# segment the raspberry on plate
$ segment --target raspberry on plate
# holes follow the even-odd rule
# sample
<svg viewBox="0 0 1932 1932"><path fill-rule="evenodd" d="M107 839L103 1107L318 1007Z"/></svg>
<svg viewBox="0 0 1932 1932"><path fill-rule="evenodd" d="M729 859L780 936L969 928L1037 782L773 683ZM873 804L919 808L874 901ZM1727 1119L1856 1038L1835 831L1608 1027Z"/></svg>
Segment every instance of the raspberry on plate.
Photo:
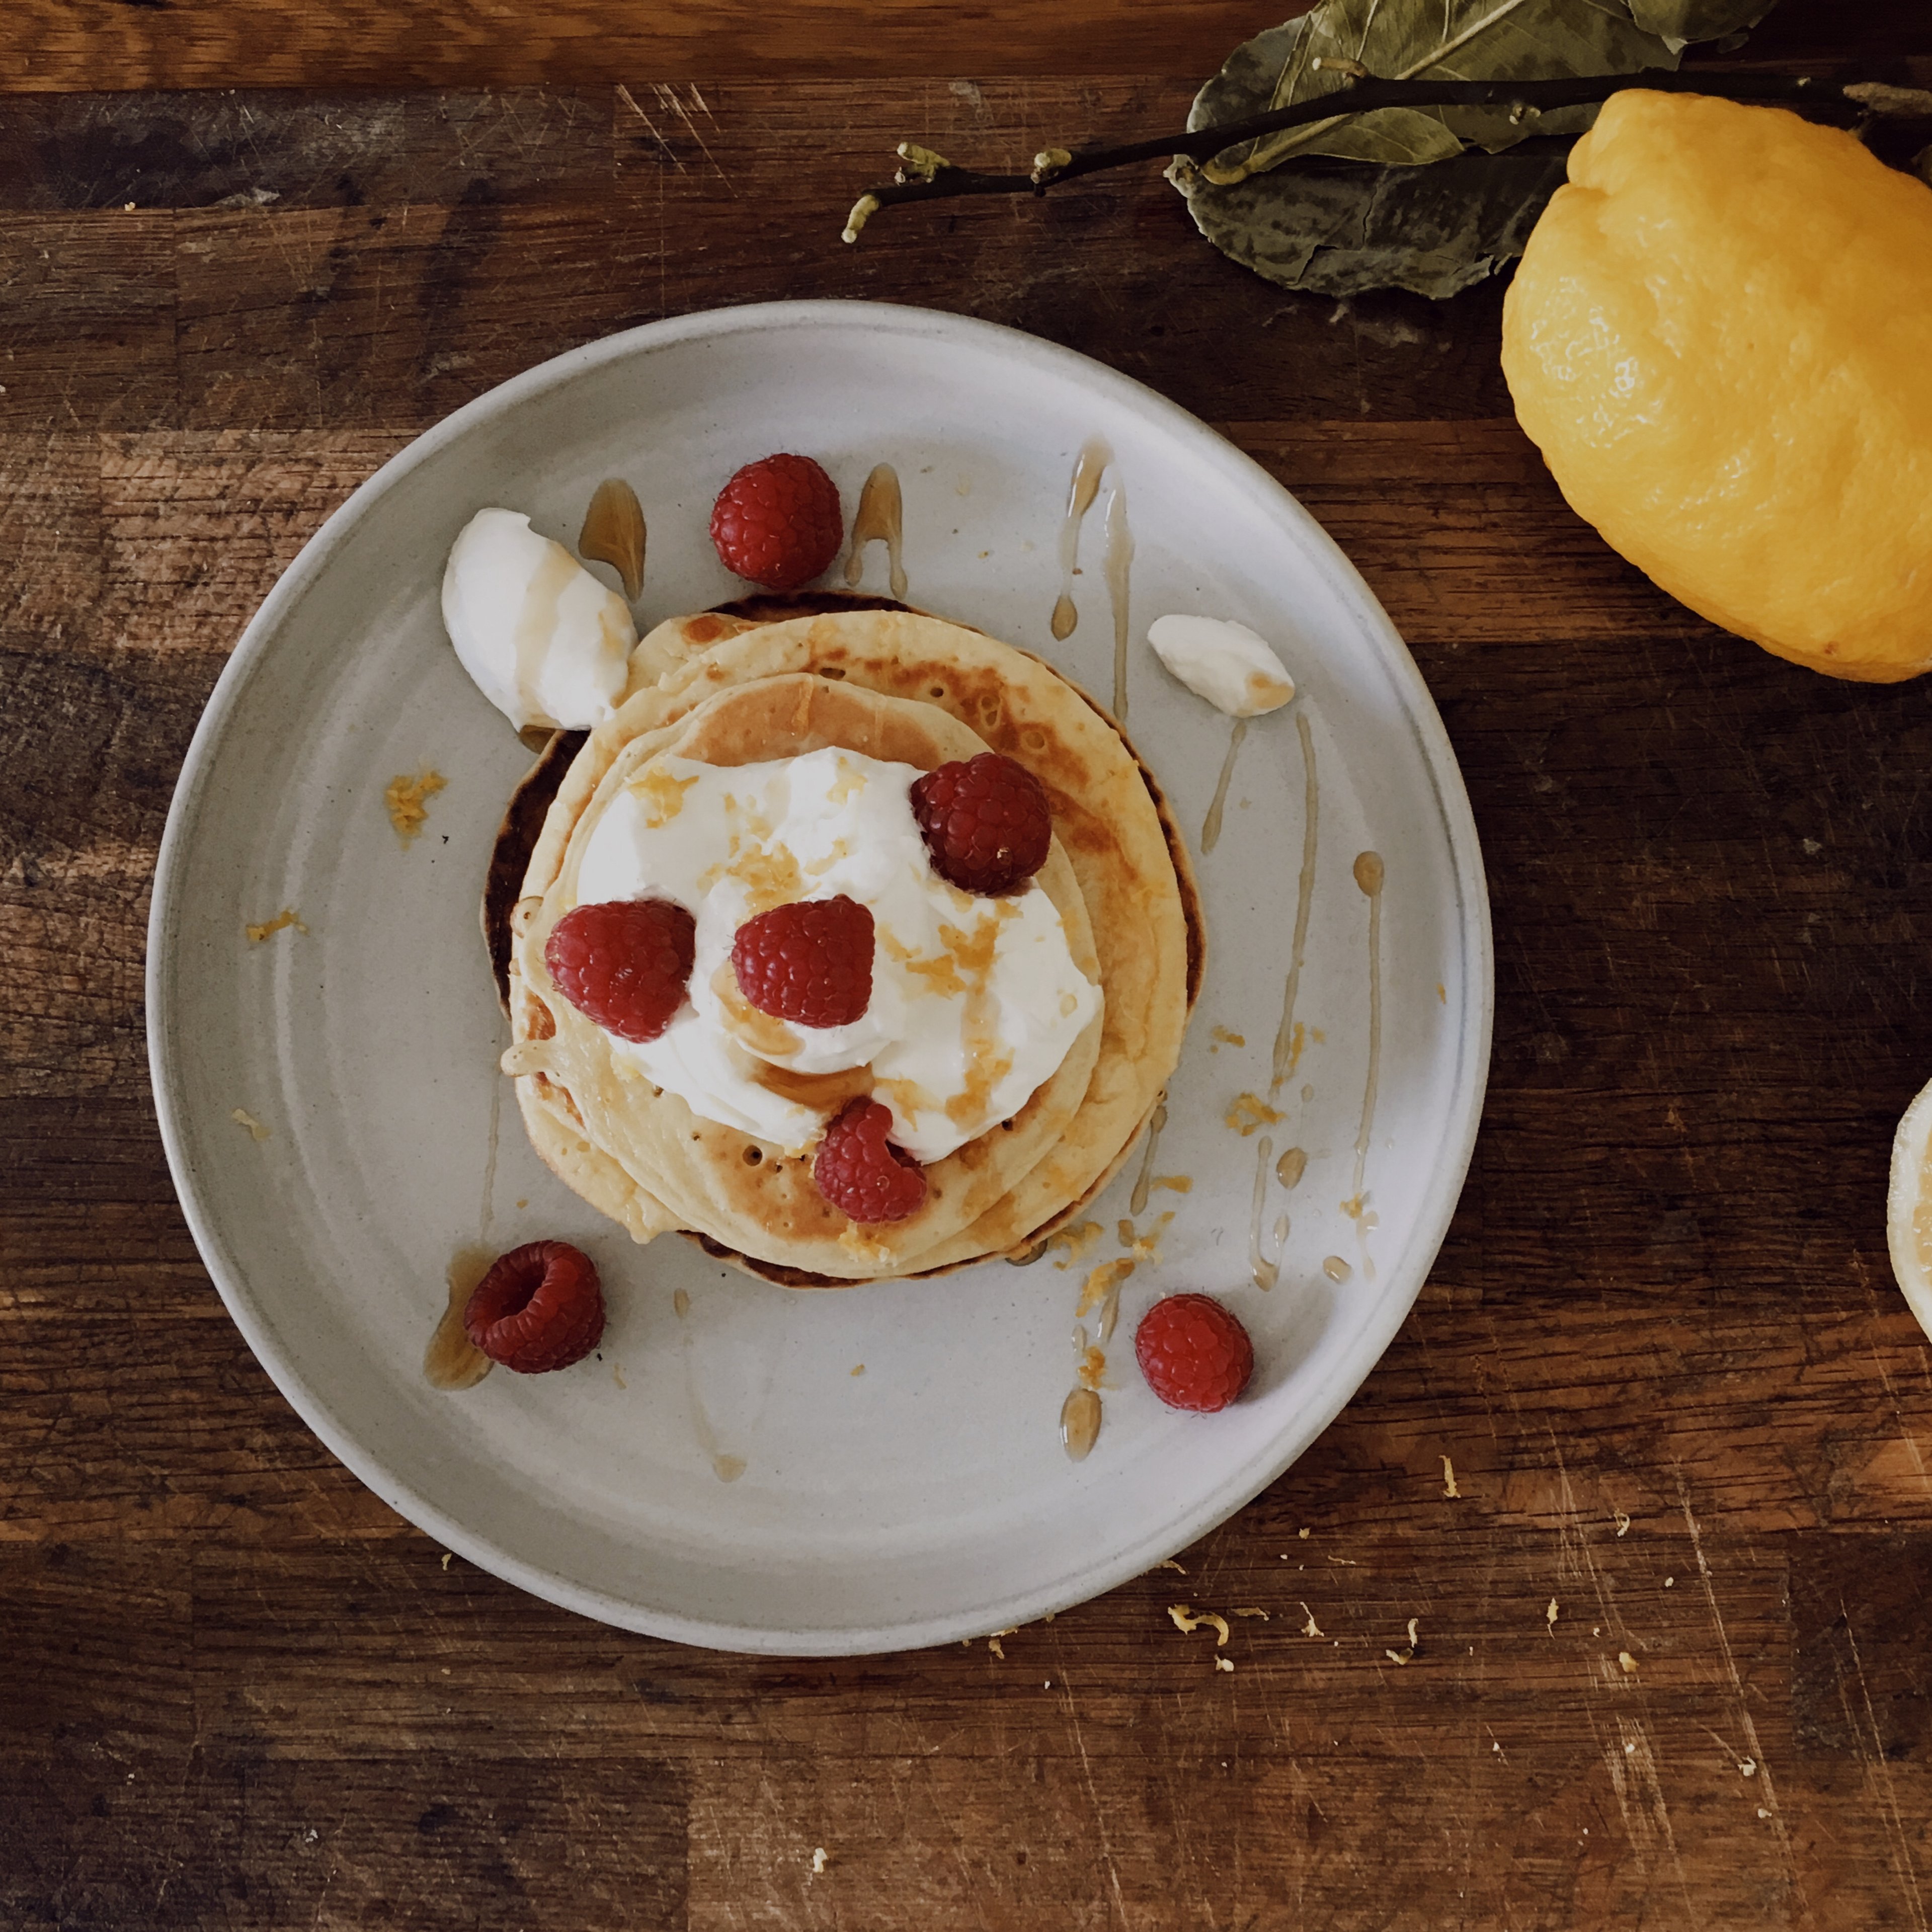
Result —
<svg viewBox="0 0 1932 1932"><path fill-rule="evenodd" d="M556 922L545 945L545 962L556 988L578 1010L604 1030L634 1042L647 1042L662 1035L684 1000L694 958L694 920L685 908L667 899L594 902L576 906Z"/></svg>
<svg viewBox="0 0 1932 1932"><path fill-rule="evenodd" d="M876 1101L862 1098L850 1103L828 1126L814 1162L813 1178L821 1196L856 1222L875 1223L900 1221L916 1211L925 1202L928 1187L923 1170L911 1157L887 1141L893 1118L889 1108Z"/></svg>
<svg viewBox="0 0 1932 1932"><path fill-rule="evenodd" d="M815 1028L832 1028L852 1023L864 1016L871 999L874 924L870 909L843 894L827 899L790 902L750 919L737 928L730 956L740 992L748 1004L776 1018Z"/></svg>
<svg viewBox="0 0 1932 1932"><path fill-rule="evenodd" d="M1052 834L1050 808L1043 786L1027 768L1000 754L988 752L945 764L915 780L910 789L913 812L937 872L955 886L982 896L1010 892L1029 879L1046 861Z"/></svg>
<svg viewBox="0 0 1932 1932"><path fill-rule="evenodd" d="M821 466L809 457L780 452L745 466L731 477L716 499L710 532L720 559L734 573L772 590L792 590L820 575L836 556L844 538L842 510L836 485Z"/></svg>
<svg viewBox="0 0 1932 1932"><path fill-rule="evenodd" d="M521 1374L542 1372L568 1366L588 1354L602 1338L606 1317L598 1273L592 1261L578 1248L559 1240L542 1240L522 1246L498 1258L478 1283L466 1305L464 1325L470 1342L492 1360Z"/></svg>
<svg viewBox="0 0 1932 1932"><path fill-rule="evenodd" d="M1170 1408L1210 1413L1224 1408L1238 1398L1250 1380L1253 1365L1252 1344L1243 1324L1222 1303L1202 1293L1182 1293L1157 1301L1143 1318L1135 1334L1135 1352L1143 1375L1155 1394Z"/></svg>

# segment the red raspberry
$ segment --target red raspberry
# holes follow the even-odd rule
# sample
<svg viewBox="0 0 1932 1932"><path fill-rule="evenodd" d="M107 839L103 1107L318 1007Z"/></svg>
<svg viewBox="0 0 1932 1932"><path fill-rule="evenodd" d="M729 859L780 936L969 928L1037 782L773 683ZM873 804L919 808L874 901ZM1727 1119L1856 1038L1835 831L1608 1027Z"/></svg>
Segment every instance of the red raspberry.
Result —
<svg viewBox="0 0 1932 1932"><path fill-rule="evenodd" d="M1166 1298L1154 1305L1142 1319L1134 1338L1136 1357L1145 1379L1156 1396L1169 1407L1202 1412L1217 1412L1238 1399L1250 1379L1253 1367L1252 1343L1241 1323L1222 1304L1202 1293L1184 1293Z"/></svg>
<svg viewBox="0 0 1932 1932"><path fill-rule="evenodd" d="M1044 788L1033 773L1010 758L988 752L968 760L948 763L916 779L910 788L913 812L938 872L952 884L976 895L997 896L1011 892L1036 873L1047 857L1052 832L1050 809Z"/></svg>
<svg viewBox="0 0 1932 1932"><path fill-rule="evenodd" d="M465 1306L464 1327L470 1343L493 1360L521 1374L543 1372L573 1365L595 1348L604 1331L606 1314L596 1266L579 1249L558 1240L543 1240L526 1244L502 1256L482 1277Z"/></svg>
<svg viewBox="0 0 1932 1932"><path fill-rule="evenodd" d="M711 516L710 533L718 556L730 571L771 590L792 590L823 574L838 553L844 537L842 512L837 487L820 464L808 457L781 452L744 466L734 475L718 494Z"/></svg>
<svg viewBox="0 0 1932 1932"><path fill-rule="evenodd" d="M545 945L545 962L554 984L570 1004L601 1028L626 1040L644 1043L662 1036L682 1003L694 958L694 920L688 910L670 900L598 902L577 906L556 922Z"/></svg>
<svg viewBox="0 0 1932 1932"><path fill-rule="evenodd" d="M874 946L874 921L870 909L842 894L830 899L791 902L754 917L740 926L735 936L731 956L740 992L751 1006L777 1018L818 1028L848 1024L862 1017L870 1004Z"/></svg>
<svg viewBox="0 0 1932 1932"><path fill-rule="evenodd" d="M873 1223L899 1221L916 1212L923 1204L928 1189L923 1171L916 1162L887 1141L893 1118L889 1108L874 1100L860 1099L853 1102L828 1125L814 1163L814 1180L823 1197L856 1222Z"/></svg>

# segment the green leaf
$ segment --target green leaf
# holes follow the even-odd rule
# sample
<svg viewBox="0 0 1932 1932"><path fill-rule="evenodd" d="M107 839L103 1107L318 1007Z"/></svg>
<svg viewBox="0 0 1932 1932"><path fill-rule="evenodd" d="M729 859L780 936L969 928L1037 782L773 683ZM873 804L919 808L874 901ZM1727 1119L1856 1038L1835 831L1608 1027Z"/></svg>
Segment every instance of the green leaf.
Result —
<svg viewBox="0 0 1932 1932"><path fill-rule="evenodd" d="M1630 0L1630 10L1637 25L1646 31L1678 43L1720 38L1754 26L1770 9L1772 0Z"/></svg>
<svg viewBox="0 0 1932 1932"><path fill-rule="evenodd" d="M1646 67L1676 68L1678 50L1659 34L1646 32L1631 16L1630 0L1324 0L1311 12L1240 47L1196 102L1196 128L1321 98L1348 86L1347 76L1316 62L1356 62L1381 80L1555 80L1578 74L1633 74ZM1292 154L1328 154L1401 166L1417 142L1411 129L1389 138L1387 114L1365 114L1267 135L1209 164L1207 177L1222 187L1279 165ZM1504 112L1477 107L1402 110L1404 118L1431 118L1454 140L1496 150L1532 134L1576 134L1588 125L1594 110L1580 107L1514 124ZM1237 94L1244 104L1226 111Z"/></svg>
<svg viewBox="0 0 1932 1932"><path fill-rule="evenodd" d="M1202 234L1229 257L1285 287L1340 297L1392 286L1442 300L1484 279L1520 252L1538 215L1564 178L1568 152L1562 144L1538 142L1496 155L1475 152L1425 168L1329 161L1301 162L1223 188L1188 175L1184 164L1169 173L1187 195L1191 213Z"/></svg>
<svg viewBox="0 0 1932 1932"><path fill-rule="evenodd" d="M1200 167L1178 162L1168 176L1186 196L1202 232L1232 257L1282 286L1338 295L1395 286L1442 298L1484 277L1519 253L1535 218L1562 178L1564 154L1552 139L1540 137L1515 166L1530 137L1574 136L1594 122L1594 105L1526 116L1519 124L1498 110L1404 109L1332 118L1230 148ZM1236 49L1197 96L1189 122L1190 130L1226 123L1345 90L1346 74L1316 63L1340 59L1360 65L1377 77L1474 80L1560 79L1676 68L1686 40L1728 34L1762 16L1772 0L1321 0L1310 14L1263 32Z"/></svg>

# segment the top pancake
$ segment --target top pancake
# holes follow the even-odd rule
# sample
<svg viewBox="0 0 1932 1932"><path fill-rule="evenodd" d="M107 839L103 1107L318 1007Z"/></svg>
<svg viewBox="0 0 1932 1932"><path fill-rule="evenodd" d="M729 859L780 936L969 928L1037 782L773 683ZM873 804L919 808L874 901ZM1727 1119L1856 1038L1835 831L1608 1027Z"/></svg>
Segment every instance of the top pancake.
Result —
<svg viewBox="0 0 1932 1932"><path fill-rule="evenodd" d="M1114 726L1082 694L1038 659L976 633L909 611L848 609L766 622L723 611L662 625L638 647L634 696L578 751L547 814L514 913L510 989L519 1098L537 1148L568 1182L643 1239L669 1226L687 1228L779 1279L842 1282L926 1272L1028 1246L1088 1197L1116 1168L1172 1070L1199 974L1199 924L1192 881L1156 793ZM1042 779L1053 809L1056 844L1037 880L1060 910L1076 963L1102 987L1104 1008L1057 1071L1011 1120L927 1168L928 1204L904 1222L856 1228L818 1196L804 1159L698 1117L610 1053L606 1036L552 992L542 955L550 926L573 904L576 866L604 802L644 764L665 752L726 766L797 754L830 745L926 769L991 748L1016 758ZM823 1096L828 1117L850 1094L828 1088Z"/></svg>

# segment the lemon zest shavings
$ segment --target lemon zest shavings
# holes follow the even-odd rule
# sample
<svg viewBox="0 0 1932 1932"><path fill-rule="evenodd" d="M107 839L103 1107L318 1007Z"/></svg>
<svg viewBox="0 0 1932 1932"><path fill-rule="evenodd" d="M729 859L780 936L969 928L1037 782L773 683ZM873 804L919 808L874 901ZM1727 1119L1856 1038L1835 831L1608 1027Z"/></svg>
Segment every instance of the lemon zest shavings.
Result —
<svg viewBox="0 0 1932 1932"><path fill-rule="evenodd" d="M1229 1640L1230 1631L1226 1618L1212 1612L1196 1612L1191 1605L1184 1604L1168 1606L1168 1613L1178 1629L1186 1634L1206 1626L1216 1632L1216 1648L1225 1646Z"/></svg>
<svg viewBox="0 0 1932 1932"><path fill-rule="evenodd" d="M259 923L248 923L244 926L246 936L250 945L259 945L278 932L291 928L307 934L310 929L292 908L286 906L269 920Z"/></svg>
<svg viewBox="0 0 1932 1932"><path fill-rule="evenodd" d="M384 802L392 826L401 844L406 848L422 830L428 818L428 801L446 788L448 779L432 768L414 776L401 773L392 778L384 792Z"/></svg>

